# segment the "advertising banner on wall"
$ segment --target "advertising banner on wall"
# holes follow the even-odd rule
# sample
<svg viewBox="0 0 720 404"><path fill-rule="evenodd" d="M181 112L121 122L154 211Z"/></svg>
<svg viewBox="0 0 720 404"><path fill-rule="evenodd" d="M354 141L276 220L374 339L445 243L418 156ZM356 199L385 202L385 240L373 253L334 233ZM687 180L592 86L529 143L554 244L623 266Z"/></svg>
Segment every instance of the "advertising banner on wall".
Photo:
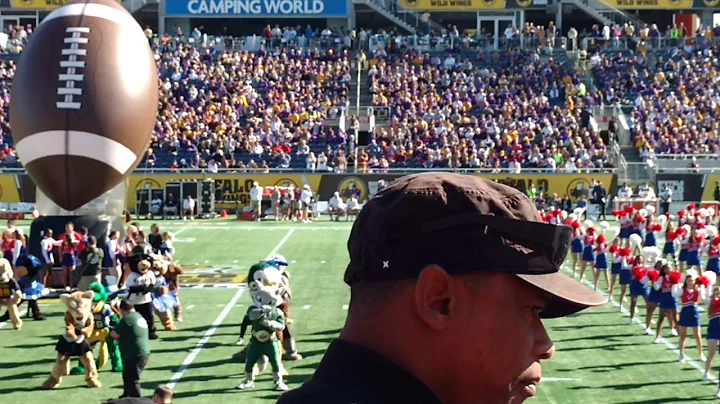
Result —
<svg viewBox="0 0 720 404"><path fill-rule="evenodd" d="M58 8L66 4L71 0L9 0L12 8L19 9L45 10L54 9ZM3 7L3 2L0 2L0 7ZM119 2L122 0L118 0Z"/></svg>
<svg viewBox="0 0 720 404"><path fill-rule="evenodd" d="M658 196L664 187L668 187L672 192L672 200L676 202L684 201L693 202L700 202L703 198L703 185L704 175L700 174L667 174L659 173L656 177L656 191Z"/></svg>
<svg viewBox="0 0 720 404"><path fill-rule="evenodd" d="M313 18L342 18L348 15L347 0L165 0L166 16L171 17L288 17Z"/></svg>

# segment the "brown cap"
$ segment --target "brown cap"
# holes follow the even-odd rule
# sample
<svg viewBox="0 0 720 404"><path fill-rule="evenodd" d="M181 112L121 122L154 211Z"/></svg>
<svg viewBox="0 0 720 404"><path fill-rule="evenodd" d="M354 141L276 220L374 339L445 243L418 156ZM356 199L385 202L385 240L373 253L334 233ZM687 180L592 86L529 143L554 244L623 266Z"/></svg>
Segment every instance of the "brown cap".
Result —
<svg viewBox="0 0 720 404"><path fill-rule="evenodd" d="M586 308L606 304L606 299L559 271L568 251L573 230L568 226L543 223L533 202L521 192L513 188L475 176L446 173L425 173L402 177L390 184L368 201L359 214L348 241L350 261L344 277L346 283L391 281L416 278L426 265L435 264L454 275L483 272L503 272L515 274L521 279L549 293L555 297L541 314L544 319L570 315Z"/></svg>

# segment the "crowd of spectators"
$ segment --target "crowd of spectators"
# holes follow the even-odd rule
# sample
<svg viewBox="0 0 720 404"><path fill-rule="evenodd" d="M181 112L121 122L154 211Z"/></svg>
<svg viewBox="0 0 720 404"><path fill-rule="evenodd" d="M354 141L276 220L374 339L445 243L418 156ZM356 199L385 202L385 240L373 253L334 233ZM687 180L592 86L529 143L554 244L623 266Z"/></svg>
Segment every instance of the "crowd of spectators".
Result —
<svg viewBox="0 0 720 404"><path fill-rule="evenodd" d="M700 28L692 35L687 33L684 27L669 27L664 33L652 25L647 34L641 34L647 41L639 40L636 48L620 51L601 49L590 57L595 76L599 85L600 100L606 104L614 104L622 106L629 116L633 127L633 140L641 156L645 159L651 159L660 154L720 154L720 123L715 119L720 113L720 51L720 25L713 28ZM672 42L663 47L653 46L653 37L656 43L663 38Z"/></svg>

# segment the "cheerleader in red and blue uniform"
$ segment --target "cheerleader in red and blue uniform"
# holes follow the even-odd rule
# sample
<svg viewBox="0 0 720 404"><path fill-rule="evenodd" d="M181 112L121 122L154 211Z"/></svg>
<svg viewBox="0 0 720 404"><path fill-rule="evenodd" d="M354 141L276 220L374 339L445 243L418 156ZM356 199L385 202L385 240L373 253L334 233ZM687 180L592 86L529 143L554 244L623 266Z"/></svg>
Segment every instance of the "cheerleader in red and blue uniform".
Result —
<svg viewBox="0 0 720 404"><path fill-rule="evenodd" d="M629 324L633 323L636 310L638 297L642 297L647 305L647 297L649 293L649 281L647 277L647 269L643 261L644 261L642 256L637 256L631 271L632 279L629 286L630 294L630 315Z"/></svg>
<svg viewBox="0 0 720 404"><path fill-rule="evenodd" d="M624 303L624 299L632 279L632 269L634 265L635 260L631 253L631 250L628 248L624 248L620 251L622 258L620 266L619 282L620 286L620 310L622 310L622 306Z"/></svg>
<svg viewBox="0 0 720 404"><path fill-rule="evenodd" d="M576 276L577 263L581 260L581 256L583 252L583 234L580 223L576 221L572 221L570 224L573 230L571 245L571 255L573 272L573 276Z"/></svg>
<svg viewBox="0 0 720 404"><path fill-rule="evenodd" d="M647 277L649 282L650 288L647 300L646 311L646 320L645 335L652 335L653 332L651 326L652 318L662 298L662 291L651 286L660 279L660 273L657 269L653 268L647 270ZM659 328L665 319L661 312L656 323ZM666 262L663 260L656 263L656 268L664 266Z"/></svg>
<svg viewBox="0 0 720 404"><path fill-rule="evenodd" d="M677 302L672 293L673 286L682 284L682 274L673 270L669 265L663 265L660 271L660 277L653 286L657 290L662 292L659 305L660 311L660 315L665 317L668 321L671 330L670 333L673 337L678 335L676 328L677 324ZM656 335L654 343L659 343L662 335L662 324L658 323L656 330Z"/></svg>
<svg viewBox="0 0 720 404"><path fill-rule="evenodd" d="M710 271L716 274L716 275L720 275L720 236L716 236L712 241L708 249L708 261L706 266L705 271Z"/></svg>
<svg viewBox="0 0 720 404"><path fill-rule="evenodd" d="M677 231L672 229L672 223L668 222L665 238L665 244L663 248L663 257L666 259L670 259L674 262L676 262L676 245L678 237Z"/></svg>
<svg viewBox="0 0 720 404"><path fill-rule="evenodd" d="M4 231L2 243L3 258L7 259L9 263L14 262L15 250L15 234L13 230L8 230Z"/></svg>
<svg viewBox="0 0 720 404"><path fill-rule="evenodd" d="M597 237L595 252L594 279L594 290L597 291L597 289L599 278L601 272L603 273L606 281L606 284L609 285L609 276L607 271L608 267L608 257L607 259L608 248L607 241L605 236L601 234Z"/></svg>
<svg viewBox="0 0 720 404"><path fill-rule="evenodd" d="M647 224L645 228L646 234L645 233L644 246L647 247L656 247L657 245L656 234L654 233L662 230L662 225L655 222L654 216L650 215L652 216L648 216Z"/></svg>
<svg viewBox="0 0 720 404"><path fill-rule="evenodd" d="M66 282L64 286L67 288L72 286L73 273L77 265L77 257L78 247L83 239L80 234L74 231L74 224L68 223L65 227L65 234L61 237L62 243L60 247L61 253L61 263L63 278Z"/></svg>
<svg viewBox="0 0 720 404"><path fill-rule="evenodd" d="M641 240L645 240L644 239L643 231L646 225L646 218L642 216L640 211L637 211L632 221L632 229L630 234L636 234L640 236Z"/></svg>
<svg viewBox="0 0 720 404"><path fill-rule="evenodd" d="M13 268L20 266L25 260L27 256L27 252L26 239L23 234L19 230L15 230L14 239L15 237L15 245L13 253L13 261L11 261Z"/></svg>
<svg viewBox="0 0 720 404"><path fill-rule="evenodd" d="M690 237L688 240L688 252L686 266L686 270L691 270L694 266L697 270L701 275L703 270L701 263L701 255L704 249L705 244L705 240L700 231L704 232L704 224L702 227L697 229L693 228L691 231Z"/></svg>
<svg viewBox="0 0 720 404"><path fill-rule="evenodd" d="M586 235L583 240L583 249L581 267L579 280L582 281L586 268L588 264L594 267L595 259L594 252L596 236L596 231L592 226L586 230Z"/></svg>
<svg viewBox="0 0 720 404"><path fill-rule="evenodd" d="M700 277L696 282L691 275L686 276L682 288L677 285L673 286L673 295L680 300L682 307L679 317L678 325L679 337L680 362L684 362L688 359L685 354L686 342L688 328L691 328L696 340L696 344L700 360L704 362L705 358L703 351L703 345L700 328L701 322L698 304L702 298L700 290L702 285L709 285L709 280L704 277Z"/></svg>
<svg viewBox="0 0 720 404"><path fill-rule="evenodd" d="M680 272L684 272L686 264L688 259L689 235L690 230L688 225L684 225L684 226L676 230L678 241L680 247L680 251L678 257L678 267Z"/></svg>
<svg viewBox="0 0 720 404"><path fill-rule="evenodd" d="M611 276L609 286L609 295L613 296L614 287L617 281L617 277L619 276L621 268L622 257L620 253L621 252L620 239L616 237L612 242L612 244L609 249L611 260Z"/></svg>
<svg viewBox="0 0 720 404"><path fill-rule="evenodd" d="M55 248L61 245L62 241L55 240L53 237L54 233L51 229L46 229L40 233L43 238L41 241L41 255L38 257L41 263L42 273L41 279L44 285L48 285L48 278L55 263L55 259L54 252Z"/></svg>
<svg viewBox="0 0 720 404"><path fill-rule="evenodd" d="M708 300L708 306L709 324L707 330L706 338L708 343L708 354L705 363L705 372L703 377L703 381L707 381L712 367L712 362L717 351L718 343L720 340L720 287L715 284L712 288L712 293ZM720 397L720 392L719 390L717 397Z"/></svg>
<svg viewBox="0 0 720 404"><path fill-rule="evenodd" d="M632 207L627 207L622 211L618 211L618 219L620 226L620 232L618 237L625 242L625 248L629 248L629 238L632 233L632 221L631 216L634 210Z"/></svg>

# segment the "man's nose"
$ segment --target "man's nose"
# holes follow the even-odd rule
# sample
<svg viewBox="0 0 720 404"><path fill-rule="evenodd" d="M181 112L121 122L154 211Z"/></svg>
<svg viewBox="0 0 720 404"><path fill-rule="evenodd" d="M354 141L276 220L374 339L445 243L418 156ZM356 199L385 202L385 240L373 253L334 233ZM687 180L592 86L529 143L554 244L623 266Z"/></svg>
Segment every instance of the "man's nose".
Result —
<svg viewBox="0 0 720 404"><path fill-rule="evenodd" d="M534 352L540 360L546 360L550 359L554 356L555 352L555 348L554 344L548 334L543 324L539 321L539 327L536 336L534 348Z"/></svg>

